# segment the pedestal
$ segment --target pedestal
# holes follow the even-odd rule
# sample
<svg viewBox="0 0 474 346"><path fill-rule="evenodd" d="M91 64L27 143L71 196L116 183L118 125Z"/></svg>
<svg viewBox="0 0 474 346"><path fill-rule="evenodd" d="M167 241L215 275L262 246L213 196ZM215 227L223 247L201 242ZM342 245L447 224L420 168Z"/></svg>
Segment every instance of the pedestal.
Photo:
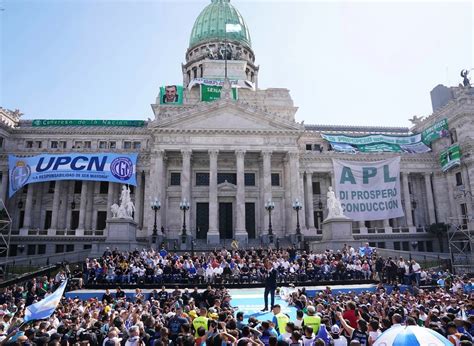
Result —
<svg viewBox="0 0 474 346"><path fill-rule="evenodd" d="M248 234L246 231L242 231L236 230L235 233L234 237L238 242L240 247L242 245L246 245L248 242Z"/></svg>
<svg viewBox="0 0 474 346"><path fill-rule="evenodd" d="M213 231L209 230L207 234L207 244L220 244L220 235L218 231Z"/></svg>
<svg viewBox="0 0 474 346"><path fill-rule="evenodd" d="M322 241L318 242L312 242L310 246L313 251L319 252L323 252L327 249L336 251L342 249L344 246L344 244L350 245L356 247L360 245L354 238L352 234L352 219L346 218L331 218L323 221L323 230Z"/></svg>
<svg viewBox="0 0 474 346"><path fill-rule="evenodd" d="M99 252L103 252L107 246L112 250L116 248L121 251L128 251L133 250L139 246L137 240L136 234L137 228L137 223L132 219L127 219L111 218L107 220L107 237L105 242L99 244Z"/></svg>

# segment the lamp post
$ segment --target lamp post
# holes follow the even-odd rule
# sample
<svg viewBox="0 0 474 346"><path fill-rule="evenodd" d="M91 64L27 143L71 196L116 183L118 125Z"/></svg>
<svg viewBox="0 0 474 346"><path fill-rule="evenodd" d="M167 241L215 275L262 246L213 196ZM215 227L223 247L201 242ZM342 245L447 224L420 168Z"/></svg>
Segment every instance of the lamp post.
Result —
<svg viewBox="0 0 474 346"><path fill-rule="evenodd" d="M151 208L154 212L154 223L152 237L152 243L154 244L156 243L157 235L157 212L160 210L161 206L159 199L156 196L153 201L151 203Z"/></svg>
<svg viewBox="0 0 474 346"><path fill-rule="evenodd" d="M180 203L179 207L183 212L183 217L182 236L181 234L183 244L186 243L187 234L186 227L186 211L190 209L190 207L189 202L185 199L183 199Z"/></svg>
<svg viewBox="0 0 474 346"><path fill-rule="evenodd" d="M271 219L271 215L272 211L275 207L274 201L273 203L270 198L266 203L265 205L265 209L268 211L269 215L268 233L269 239L269 241L272 245L273 241L273 233Z"/></svg>
<svg viewBox="0 0 474 346"><path fill-rule="evenodd" d="M297 218L296 231L296 235L297 239L298 247L300 247L301 239L301 233L299 219L299 211L304 207L298 199L296 199L293 204L293 208L296 212Z"/></svg>

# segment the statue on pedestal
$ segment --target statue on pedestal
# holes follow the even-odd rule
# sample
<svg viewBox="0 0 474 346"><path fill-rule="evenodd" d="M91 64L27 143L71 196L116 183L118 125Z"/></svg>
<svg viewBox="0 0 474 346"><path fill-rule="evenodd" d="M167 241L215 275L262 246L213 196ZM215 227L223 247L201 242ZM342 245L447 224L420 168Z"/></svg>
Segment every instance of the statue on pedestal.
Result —
<svg viewBox="0 0 474 346"><path fill-rule="evenodd" d="M130 194L130 190L128 186L123 185L120 198L120 206L115 203L111 206L112 218L118 218L133 219L133 213L135 209L134 203L131 200Z"/></svg>
<svg viewBox="0 0 474 346"><path fill-rule="evenodd" d="M347 218L343 213L343 209L340 200L338 200L333 190L332 186L329 186L327 196L327 202L328 216L326 220L328 219L337 218Z"/></svg>

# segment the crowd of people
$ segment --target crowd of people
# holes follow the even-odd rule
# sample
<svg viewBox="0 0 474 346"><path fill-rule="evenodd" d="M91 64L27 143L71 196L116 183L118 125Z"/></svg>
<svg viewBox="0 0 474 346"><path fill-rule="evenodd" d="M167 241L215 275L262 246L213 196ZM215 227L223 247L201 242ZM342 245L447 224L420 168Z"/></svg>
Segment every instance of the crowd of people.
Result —
<svg viewBox="0 0 474 346"><path fill-rule="evenodd" d="M429 284L439 279L435 272L426 271L415 260L378 257L376 250L367 245L363 248L355 249L349 245L338 251L327 251L323 253L305 252L301 253L294 248L269 250L261 248L245 250L223 250L192 255L187 253L181 255L162 249L158 251L150 249L137 250L125 253L115 250L106 249L102 257L95 259L87 259L83 269L86 282L90 284L102 283L127 284L156 284L179 283L187 284L208 283L216 284L243 283L261 283L263 279L263 258L269 258L275 265L278 272L279 282L296 282L350 280L376 280L392 284L411 284L420 285Z"/></svg>
<svg viewBox="0 0 474 346"><path fill-rule="evenodd" d="M138 345L205 346L307 346L373 345L383 331L403 325L416 325L431 329L447 337L454 346L472 345L474 330L474 281L452 275L448 272L437 273L443 283L429 288L415 286L402 292L396 286L389 293L381 283L373 292L360 292L333 293L329 287L313 296L309 295L305 288L279 288L277 292L281 299L296 310L296 318L290 318L286 306L275 304L271 307L273 317L267 318L266 312L245 312L233 305L231 292L222 285L211 284L205 289L155 289L147 296L138 286L132 295L128 295L120 288L109 289L94 298L82 300L78 297L62 299L54 314L49 319L24 323L25 307L42 299L54 291L67 276L75 273L60 270L53 278L43 277L5 288L0 294L0 345L59 345L130 346ZM296 252L293 256L291 250L276 251L257 250L229 253L224 249L209 256L217 261L219 257L239 263L238 259L248 256L252 263L262 263L268 267L279 268L288 255L288 262L306 267L319 256ZM170 254L154 254L152 250L123 255L111 251L103 256L104 260L130 256L135 259L146 259L163 258L172 261L194 262L184 256L176 258ZM253 251L262 256L258 259L253 259ZM373 252L368 259L379 258ZM335 259L344 254L335 252ZM333 256L326 253L324 261Z"/></svg>

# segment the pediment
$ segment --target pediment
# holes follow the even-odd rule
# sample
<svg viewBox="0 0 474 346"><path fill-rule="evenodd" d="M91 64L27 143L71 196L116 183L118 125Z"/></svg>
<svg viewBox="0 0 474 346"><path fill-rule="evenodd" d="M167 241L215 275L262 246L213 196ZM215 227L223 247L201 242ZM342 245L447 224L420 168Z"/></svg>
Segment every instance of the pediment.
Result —
<svg viewBox="0 0 474 346"><path fill-rule="evenodd" d="M226 180L222 183L218 184L218 186L217 186L219 191L235 191L237 188L237 186L231 183Z"/></svg>
<svg viewBox="0 0 474 346"><path fill-rule="evenodd" d="M256 108L245 107L244 105L240 105L234 101L227 101L223 100L207 104L200 104L194 109L189 110L177 115L171 119L167 119L157 124L156 127L163 128L174 128L184 130L247 130L276 131L286 130L297 131L302 129L302 125L297 123L288 121L275 115L268 114Z"/></svg>

